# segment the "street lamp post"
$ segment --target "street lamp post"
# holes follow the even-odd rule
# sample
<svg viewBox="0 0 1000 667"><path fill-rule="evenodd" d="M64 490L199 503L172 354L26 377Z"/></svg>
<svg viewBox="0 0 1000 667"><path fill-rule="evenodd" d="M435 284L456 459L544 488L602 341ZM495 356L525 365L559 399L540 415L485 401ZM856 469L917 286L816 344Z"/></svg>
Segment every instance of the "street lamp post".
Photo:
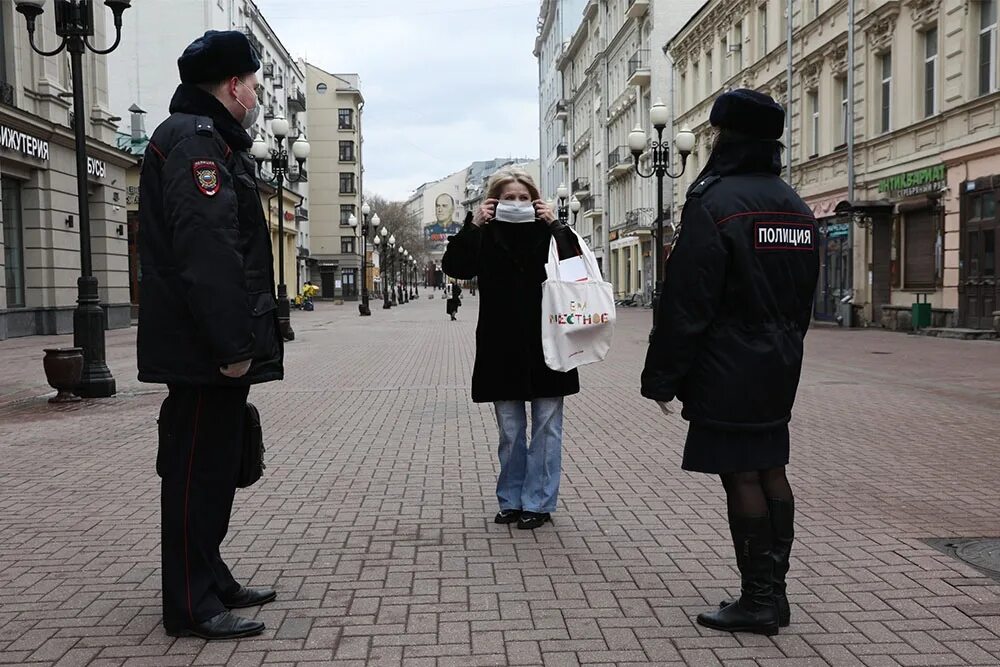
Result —
<svg viewBox="0 0 1000 667"><path fill-rule="evenodd" d="M366 201L362 206L361 210L363 218L361 233L362 247L361 251L362 271L361 279L362 279L361 303L359 305L360 316L370 316L371 312L369 302L369 292L367 282L367 269L368 265L367 254L367 240L371 230L371 224L376 228L380 225L380 220L377 214L371 219L371 207ZM352 214L349 219L349 223L352 229L357 229L357 218Z"/></svg>
<svg viewBox="0 0 1000 667"><path fill-rule="evenodd" d="M564 184L560 184L557 189L558 211L558 220L564 224L568 223L568 209L566 205L566 201L569 195L568 187Z"/></svg>
<svg viewBox="0 0 1000 667"><path fill-rule="evenodd" d="M399 303L403 304L408 303L408 296L406 286L406 251L401 245L397 250L397 258L399 269L399 273L397 286L399 299Z"/></svg>
<svg viewBox="0 0 1000 667"><path fill-rule="evenodd" d="M419 298L417 274L417 263L416 258L410 256L410 267L412 280L411 283L411 289L412 291L411 298L415 299Z"/></svg>
<svg viewBox="0 0 1000 667"><path fill-rule="evenodd" d="M269 149L266 143L259 136L253 143L251 151L260 172L265 161L270 160L272 175L270 180L260 179L277 188L278 208L278 252L279 280L277 288L278 322L281 333L285 341L295 340L290 321L290 305L285 282L284 245L284 182L295 183L304 180L301 171L310 152L310 145L300 136L293 138L289 136L289 123L284 117L271 120L271 129L278 143L278 149ZM291 173L289 166L289 152L283 145L287 137L292 150L292 154L299 166L299 173Z"/></svg>
<svg viewBox="0 0 1000 667"><path fill-rule="evenodd" d="M655 331L658 315L658 307L663 287L664 244L663 239L663 186L665 177L676 179L681 177L685 170L687 159L694 147L695 137L691 131L685 128L678 133L674 140L674 145L677 149L681 159L681 171L673 175L669 170L671 159L671 148L668 142L664 141L663 133L670 119L669 109L659 100L649 109L650 120L656 131L656 139L651 142L650 149L652 156L652 171L647 174L640 170L640 156L647 148L647 134L641 127L636 127L630 134L628 140L630 149L633 155L635 172L642 178L656 177L657 183L656 191L657 197L656 236L654 253L655 271L655 283L653 299L653 331ZM671 226L676 230L676 225L671 221Z"/></svg>
<svg viewBox="0 0 1000 667"><path fill-rule="evenodd" d="M30 46L38 54L46 57L56 55L66 50L70 55L72 85L78 207L80 223L80 251L81 273L77 281L78 295L73 317L74 345L83 350L84 362L80 385L73 391L83 398L111 397L116 393L116 383L106 362L105 332L105 315L100 303L97 278L93 274L90 220L88 194L88 164L86 141L86 125L87 111L85 106L82 59L87 50L99 55L109 54L120 45L122 34L122 15L131 5L131 0L105 0L105 5L113 11L116 37L111 47L97 50L89 41L95 35L94 0L55 0L55 14L56 32L62 41L56 49L45 52L35 44L36 21L44 11L45 0L15 0L16 10L25 17Z"/></svg>
<svg viewBox="0 0 1000 667"><path fill-rule="evenodd" d="M573 215L573 227L577 226L576 225L577 219L578 214L582 207L580 200L574 195L570 201L569 208Z"/></svg>
<svg viewBox="0 0 1000 667"><path fill-rule="evenodd" d="M396 283L396 273L397 265L395 257L396 255L396 240L394 235L390 235L388 243L388 256L391 267L391 282L389 287L391 294L391 302L394 307L400 304L397 300Z"/></svg>
<svg viewBox="0 0 1000 667"><path fill-rule="evenodd" d="M382 285L383 299L384 297L383 309L390 309L391 307L388 288L391 275L390 272L388 240L389 233L387 227L382 227L376 240L379 245L380 265L380 274Z"/></svg>

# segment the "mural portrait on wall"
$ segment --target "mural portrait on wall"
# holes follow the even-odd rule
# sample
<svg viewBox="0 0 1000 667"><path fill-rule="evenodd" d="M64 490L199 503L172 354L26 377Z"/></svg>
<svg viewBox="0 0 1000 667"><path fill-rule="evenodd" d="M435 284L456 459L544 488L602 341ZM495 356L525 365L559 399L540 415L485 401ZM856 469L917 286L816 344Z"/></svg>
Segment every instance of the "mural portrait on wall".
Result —
<svg viewBox="0 0 1000 667"><path fill-rule="evenodd" d="M440 193L434 200L434 222L425 227L425 234L430 244L430 251L435 252L443 252L449 236L456 234L461 230L461 224L455 220L456 202L452 195L445 193Z"/></svg>

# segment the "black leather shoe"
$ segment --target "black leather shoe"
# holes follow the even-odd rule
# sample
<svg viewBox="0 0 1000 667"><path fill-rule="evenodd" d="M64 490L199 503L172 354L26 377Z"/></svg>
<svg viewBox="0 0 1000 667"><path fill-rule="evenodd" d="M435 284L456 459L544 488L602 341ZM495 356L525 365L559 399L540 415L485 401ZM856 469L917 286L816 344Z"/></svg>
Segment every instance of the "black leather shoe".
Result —
<svg viewBox="0 0 1000 667"><path fill-rule="evenodd" d="M261 622L243 618L235 615L227 610L203 622L187 627L174 628L165 625L166 634L172 637L197 637L208 640L228 640L253 636L261 634L266 626Z"/></svg>
<svg viewBox="0 0 1000 667"><path fill-rule="evenodd" d="M273 589L267 588L261 588L257 589L241 586L239 590L230 595L224 596L220 596L220 601L229 609L234 609L258 606L268 603L276 599L276 593Z"/></svg>
<svg viewBox="0 0 1000 667"><path fill-rule="evenodd" d="M525 530L533 530L552 520L550 513L539 513L523 511L518 522L518 529Z"/></svg>
<svg viewBox="0 0 1000 667"><path fill-rule="evenodd" d="M494 522L497 524L510 524L519 521L522 514L521 510L501 510L495 517Z"/></svg>

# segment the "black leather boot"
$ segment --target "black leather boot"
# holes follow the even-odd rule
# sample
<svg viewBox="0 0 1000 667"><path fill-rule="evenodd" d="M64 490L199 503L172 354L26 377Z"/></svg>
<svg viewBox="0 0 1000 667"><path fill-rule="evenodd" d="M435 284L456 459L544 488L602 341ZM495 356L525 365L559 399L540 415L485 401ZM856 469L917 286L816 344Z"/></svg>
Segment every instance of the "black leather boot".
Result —
<svg viewBox="0 0 1000 667"><path fill-rule="evenodd" d="M738 601L716 611L702 613L696 618L699 624L710 628L731 632L748 632L770 636L777 634L779 630L779 618L774 596L774 585L773 580L774 562L770 554L772 544L770 517L747 517L730 515L729 521L741 577L742 595Z"/></svg>
<svg viewBox="0 0 1000 667"><path fill-rule="evenodd" d="M772 536L772 546L770 554L774 562L773 580L775 595L775 600L778 611L780 627L788 627L790 623L790 607L786 593L786 576L789 570L790 553L794 538L794 500L787 501L776 499L768 499ZM720 602L720 608L724 608L734 603L734 599Z"/></svg>

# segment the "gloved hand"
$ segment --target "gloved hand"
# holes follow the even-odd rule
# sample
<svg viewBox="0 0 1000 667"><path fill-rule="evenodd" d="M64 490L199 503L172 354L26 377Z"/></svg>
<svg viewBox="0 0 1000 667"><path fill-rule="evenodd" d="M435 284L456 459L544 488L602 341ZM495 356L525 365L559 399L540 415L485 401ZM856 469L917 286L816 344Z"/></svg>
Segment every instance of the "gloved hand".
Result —
<svg viewBox="0 0 1000 667"><path fill-rule="evenodd" d="M236 379L240 378L246 375L252 364L252 360L247 360L231 364L220 367L220 372L225 376L229 378Z"/></svg>
<svg viewBox="0 0 1000 667"><path fill-rule="evenodd" d="M665 416L671 416L673 413L670 402L658 401L657 404Z"/></svg>

